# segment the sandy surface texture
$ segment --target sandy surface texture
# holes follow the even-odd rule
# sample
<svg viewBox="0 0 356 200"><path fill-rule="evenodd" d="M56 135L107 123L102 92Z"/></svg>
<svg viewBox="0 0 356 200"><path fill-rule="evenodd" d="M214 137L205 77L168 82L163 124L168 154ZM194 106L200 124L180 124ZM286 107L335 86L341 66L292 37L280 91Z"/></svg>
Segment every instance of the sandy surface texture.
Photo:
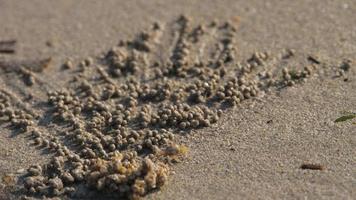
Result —
<svg viewBox="0 0 356 200"><path fill-rule="evenodd" d="M121 68L115 85L126 81L132 75L139 83L156 84L151 77L157 72L149 68L156 62L162 62L158 68L162 69L164 74L165 60L173 60L176 51L186 51L179 46L183 39L189 42L187 61L191 66L197 60L208 63L211 59L213 68L225 54L234 54L232 64L226 63L227 78L216 78L223 87L228 78L247 70L236 67L238 62L245 64L264 63L256 64L257 70L248 73L247 80L257 79L267 85L261 86L251 82L251 88L258 87L258 95L248 94L254 98L240 98L237 106L224 110L219 120L206 127L184 127L180 123L164 126L175 135L174 143L188 147L188 154L178 158L178 164L170 164L172 157L167 156L154 162L158 171L161 161L169 166L170 175L162 188L150 191L146 199L355 199L356 173L356 119L335 123L336 118L356 112L356 3L352 1L313 1L309 0L293 1L238 1L234 0L212 1L143 1L86 1L82 0L76 1L12 1L0 0L0 42L16 40L15 51L0 45L0 82L1 106L9 106L32 116L17 114L27 118L34 118L35 127L47 138L57 138L73 152L79 152L80 148L70 146L62 132L72 133L67 124L56 121L48 102L48 92L63 89L76 91L83 88L83 81L92 85L94 93L113 84L111 65L106 63L111 49L121 41L132 40L143 30L148 30L149 36L153 38L147 52L145 43L127 43L123 53L143 67L138 69ZM3 116L0 122L0 199L18 199L24 194L41 199L41 195L30 195L21 189L23 176L31 165L51 163L55 152L36 145L32 134L21 131L24 125L9 124ZM173 91L185 84L191 84L196 77L190 79L189 68L182 72L177 70L161 76L173 83ZM200 35L199 31L184 35L184 22L179 21L181 15L188 16L192 27L204 26L204 34ZM197 106L207 106L212 113L202 120L210 120L217 115L217 106L206 99L197 101ZM71 199L90 198L112 199L116 197L96 193L90 196L79 194L59 197ZM293 70L311 67L313 73L299 79ZM227 38L233 40L233 48L225 51L225 43L216 44ZM268 85L264 75L268 70L277 83ZM123 147L123 151L137 151L138 140L131 146ZM289 68L293 83L281 73L283 68ZM84 124L93 119L82 113L78 118ZM89 64L98 68L82 67L80 63L89 57ZM302 164L315 164L317 169L301 169ZM64 69L62 64L69 60L74 64L72 68ZM115 106L118 102L102 100L107 107ZM255 52L268 52L269 57L255 56ZM140 160L146 152L139 155L138 163L145 167L148 163ZM154 102L151 107L158 112L162 106ZM86 97L75 94L84 104L88 103ZM162 147L164 156L169 149L165 143ZM139 129L129 122L129 130ZM160 25L157 32L152 25L156 23ZM216 70L216 75L223 77L221 70ZM216 22L218 27L210 27L211 22ZM223 25L227 20L233 27ZM166 104L171 106L171 101L166 99ZM219 52L217 57L209 53ZM92 188L100 188L96 182ZM76 165L71 161L68 165ZM50 176L46 170L45 176ZM231 103L231 99L224 99Z"/></svg>

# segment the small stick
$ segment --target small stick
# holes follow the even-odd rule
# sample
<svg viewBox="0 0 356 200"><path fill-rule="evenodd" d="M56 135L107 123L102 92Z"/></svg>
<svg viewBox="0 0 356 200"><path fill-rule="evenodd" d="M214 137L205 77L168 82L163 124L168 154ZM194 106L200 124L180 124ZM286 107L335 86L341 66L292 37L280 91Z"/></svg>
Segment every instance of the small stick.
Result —
<svg viewBox="0 0 356 200"><path fill-rule="evenodd" d="M325 167L319 164L302 164L300 167L301 169L306 170L306 169L313 170L324 170L325 168Z"/></svg>
<svg viewBox="0 0 356 200"><path fill-rule="evenodd" d="M0 41L0 53L7 54L14 54L15 52L15 46L17 41L15 40L9 40L7 41Z"/></svg>
<svg viewBox="0 0 356 200"><path fill-rule="evenodd" d="M320 64L321 63L319 59L315 56L311 55L309 55L308 58L308 60L316 64Z"/></svg>

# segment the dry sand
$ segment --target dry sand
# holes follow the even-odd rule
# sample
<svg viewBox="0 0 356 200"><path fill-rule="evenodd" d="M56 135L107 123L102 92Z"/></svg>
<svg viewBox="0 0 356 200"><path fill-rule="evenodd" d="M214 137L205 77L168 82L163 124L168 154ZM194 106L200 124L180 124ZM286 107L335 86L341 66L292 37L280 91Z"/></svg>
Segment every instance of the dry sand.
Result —
<svg viewBox="0 0 356 200"><path fill-rule="evenodd" d="M169 177L169 182L162 190L149 195L148 199L351 199L355 197L356 177L355 159L356 131L352 121L336 124L332 122L345 111L356 112L356 77L354 66L346 81L328 76L314 77L306 83L288 88L279 93L274 93L259 101L247 101L239 107L227 112L217 125L197 131L181 139L190 149L188 159L173 167L175 175ZM196 22L206 22L216 19L220 21L235 19L239 16L240 24L237 32L238 52L239 56L246 57L257 50L266 50L277 53L284 48L292 48L300 52L311 52L319 55L332 64L345 58L355 59L356 49L356 4L352 1L271 1L267 2L255 1L234 1L179 1L156 1L152 3L145 1L74 1L51 2L47 1L0 1L0 39L18 39L17 54L0 57L4 60L30 60L50 57L54 59L52 67L44 72L43 78L55 85L60 85L67 80L65 73L61 73L59 66L69 57L79 60L92 55L97 55L116 45L119 39L131 37L137 32L146 28L156 20L164 23L172 21L180 14L189 15ZM36 163L46 163L48 155L28 144L29 139L21 135L14 136L8 129L2 126L0 137L0 175L12 173ZM2 87L6 89L9 84L18 91L22 81L12 74L0 77ZM322 171L299 170L300 164L309 163L321 163L326 169ZM43 92L28 90L42 99Z"/></svg>

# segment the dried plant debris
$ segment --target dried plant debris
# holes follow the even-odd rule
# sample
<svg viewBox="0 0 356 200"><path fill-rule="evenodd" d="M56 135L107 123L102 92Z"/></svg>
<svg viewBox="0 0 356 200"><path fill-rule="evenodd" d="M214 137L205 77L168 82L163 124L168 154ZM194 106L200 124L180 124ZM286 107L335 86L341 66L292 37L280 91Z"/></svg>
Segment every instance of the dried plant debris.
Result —
<svg viewBox="0 0 356 200"><path fill-rule="evenodd" d="M290 68L297 65L292 60L298 53L294 50L288 51L281 56L274 56L268 52L256 52L246 59L237 59L236 28L230 23L212 23L193 26L189 17L181 16L178 20L164 26L156 22L150 29L138 34L133 40L122 41L103 55L96 58L89 57L76 65L70 59L60 66L67 70L61 72L72 77L70 81L59 88L49 81L41 83L47 85L46 90L39 90L46 93L48 99L33 98L37 105L46 102L47 106L43 107L32 105L33 112L29 112L19 107L11 101L12 97L8 93L0 92L0 117L13 128L29 135L35 145L54 154L51 162L42 166L31 166L23 182L26 195L36 197L53 197L57 196L82 199L97 194L122 198L139 198L150 192L158 189L166 183L170 172L171 165L183 159L188 149L178 142L181 133L188 133L193 130L211 126L219 121L225 110L237 106L245 101L260 98L272 90L277 90L303 82L314 74L318 73L318 66L311 64ZM28 67L16 69L18 73L29 74L43 71ZM43 113L42 117L35 117L32 113Z"/></svg>
<svg viewBox="0 0 356 200"><path fill-rule="evenodd" d="M6 186L10 186L15 184L16 183L16 179L15 181L16 177L14 175L10 174L4 174L6 175L2 176L2 182L0 182Z"/></svg>
<svg viewBox="0 0 356 200"><path fill-rule="evenodd" d="M17 51L15 51L15 46L17 42L16 40L3 40L1 41L0 42L0 54L13 54Z"/></svg>
<svg viewBox="0 0 356 200"><path fill-rule="evenodd" d="M353 120L352 119L356 118L356 113L344 113L346 114L338 118L334 121L335 123L342 122L349 120Z"/></svg>

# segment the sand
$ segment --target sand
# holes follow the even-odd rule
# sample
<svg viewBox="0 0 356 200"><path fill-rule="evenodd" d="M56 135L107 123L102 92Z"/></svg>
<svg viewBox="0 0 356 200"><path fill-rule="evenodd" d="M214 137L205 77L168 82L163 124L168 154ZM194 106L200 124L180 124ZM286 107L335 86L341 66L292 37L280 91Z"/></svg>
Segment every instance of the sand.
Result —
<svg viewBox="0 0 356 200"><path fill-rule="evenodd" d="M356 175L355 162L355 125L349 122L335 124L333 121L345 111L356 112L355 71L348 73L348 82L328 76L316 77L304 83L270 95L260 101L247 102L225 114L223 118L217 125L197 131L181 139L190 149L188 159L174 166L175 175L170 176L168 184L160 191L152 193L148 198L155 199L284 199L353 199ZM356 46L355 13L356 6L354 2L274 1L267 3L256 1L226 1L212 2L183 1L178 3L174 1L158 1L151 3L144 1L109 1L103 2L66 1L58 2L36 1L29 2L9 1L0 1L0 21L2 25L0 32L0 39L18 39L17 54L1 56L2 60L32 60L53 57L53 67L45 71L41 78L60 85L66 81L66 74L60 72L59 66L69 57L79 60L92 55L97 55L115 45L120 39L129 37L156 21L169 22L181 14L188 15L197 22L206 22L215 19L223 21L239 18L240 23L238 30L239 56L245 57L257 50L266 50L279 53L283 48L292 48L300 52L314 52L332 63L346 58L355 59ZM12 173L36 163L45 163L47 155L29 144L29 140L21 135L15 135L2 126L0 137L0 175ZM16 91L21 81L13 74L8 74L6 78L1 77L1 84ZM300 165L306 162L323 164L326 169L322 171L299 170ZM42 91L30 91L42 99Z"/></svg>

